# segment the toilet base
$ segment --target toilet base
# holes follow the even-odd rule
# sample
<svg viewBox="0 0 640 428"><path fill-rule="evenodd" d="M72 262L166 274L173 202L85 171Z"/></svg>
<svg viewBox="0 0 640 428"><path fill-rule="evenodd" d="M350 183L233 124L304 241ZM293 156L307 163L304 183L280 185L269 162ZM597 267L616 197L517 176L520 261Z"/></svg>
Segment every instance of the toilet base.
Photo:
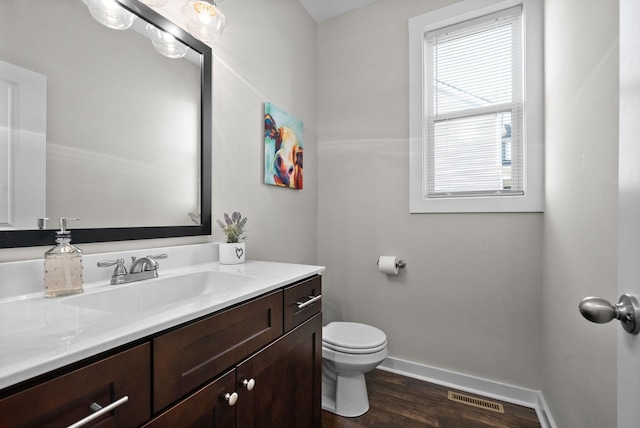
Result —
<svg viewBox="0 0 640 428"><path fill-rule="evenodd" d="M322 386L322 409L344 417L354 417L361 416L369 410L369 403L364 373L359 372L352 373L342 373L338 375L334 374L336 379L331 379L331 376L324 375Z"/></svg>

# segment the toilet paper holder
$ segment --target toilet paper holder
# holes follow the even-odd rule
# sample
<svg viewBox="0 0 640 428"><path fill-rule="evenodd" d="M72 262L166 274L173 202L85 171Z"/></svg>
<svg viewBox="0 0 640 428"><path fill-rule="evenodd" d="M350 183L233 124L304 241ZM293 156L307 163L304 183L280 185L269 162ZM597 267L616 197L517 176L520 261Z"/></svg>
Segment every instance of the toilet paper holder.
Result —
<svg viewBox="0 0 640 428"><path fill-rule="evenodd" d="M406 262L403 260L397 260L396 265L397 268L405 268L406 266ZM379 258L375 264L379 266Z"/></svg>

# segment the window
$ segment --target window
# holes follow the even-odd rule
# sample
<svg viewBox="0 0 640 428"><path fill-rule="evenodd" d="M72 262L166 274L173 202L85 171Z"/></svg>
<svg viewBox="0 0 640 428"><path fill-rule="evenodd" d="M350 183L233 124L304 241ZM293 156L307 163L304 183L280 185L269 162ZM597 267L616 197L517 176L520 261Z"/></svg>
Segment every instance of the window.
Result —
<svg viewBox="0 0 640 428"><path fill-rule="evenodd" d="M411 212L493 212L542 211L543 170L542 165L542 86L541 13L539 1L507 1L483 0L472 2L465 1L410 19L410 87L411 91L410 146Z"/></svg>

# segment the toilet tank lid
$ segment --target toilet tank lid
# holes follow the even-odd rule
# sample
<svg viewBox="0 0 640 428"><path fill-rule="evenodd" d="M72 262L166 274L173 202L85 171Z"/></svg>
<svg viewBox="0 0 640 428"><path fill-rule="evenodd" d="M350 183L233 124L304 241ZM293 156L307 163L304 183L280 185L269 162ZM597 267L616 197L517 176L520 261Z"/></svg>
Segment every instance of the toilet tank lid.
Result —
<svg viewBox="0 0 640 428"><path fill-rule="evenodd" d="M372 326L364 324L351 322L332 322L323 328L322 333L322 338L323 342L344 348L357 349L368 349L381 346L385 344L387 339L384 332Z"/></svg>

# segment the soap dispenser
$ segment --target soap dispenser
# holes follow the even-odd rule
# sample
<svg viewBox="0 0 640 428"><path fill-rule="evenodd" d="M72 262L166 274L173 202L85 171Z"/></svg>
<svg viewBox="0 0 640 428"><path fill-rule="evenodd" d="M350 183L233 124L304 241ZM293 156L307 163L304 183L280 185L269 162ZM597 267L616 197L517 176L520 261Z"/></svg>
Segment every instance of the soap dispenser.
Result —
<svg viewBox="0 0 640 428"><path fill-rule="evenodd" d="M70 244L71 238L71 233L67 229L67 221L79 219L60 217L60 230L56 232L56 239L57 245L44 253L44 279L45 297L56 297L70 295L83 292L83 276L82 251L78 248Z"/></svg>

